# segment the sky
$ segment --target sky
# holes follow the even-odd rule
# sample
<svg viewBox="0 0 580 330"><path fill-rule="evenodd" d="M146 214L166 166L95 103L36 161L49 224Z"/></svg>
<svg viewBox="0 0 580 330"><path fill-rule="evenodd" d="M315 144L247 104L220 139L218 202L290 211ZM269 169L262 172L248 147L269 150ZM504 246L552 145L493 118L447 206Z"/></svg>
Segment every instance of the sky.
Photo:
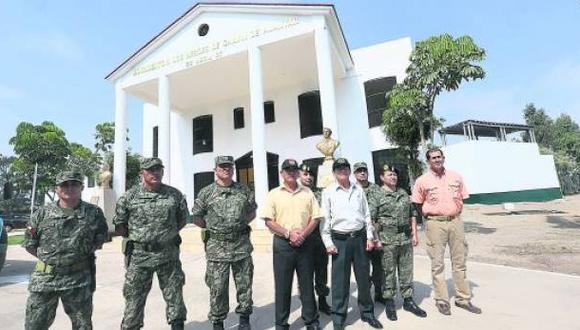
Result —
<svg viewBox="0 0 580 330"><path fill-rule="evenodd" d="M580 124L580 0L542 1L488 1L348 0L334 2L349 48L354 49L402 37L410 37L415 42L442 33L449 33L456 37L469 34L488 54L482 65L488 74L484 80L462 84L457 91L443 93L436 101L435 113L451 124L467 119L523 123L522 111L527 103L533 103L555 117L565 112ZM0 0L0 29L3 33L0 43L0 154L13 155L9 139L15 135L16 126L23 121L39 124L44 121L52 121L65 131L67 139L92 148L96 124L114 120L114 87L103 78L125 59L193 5L195 1L173 0L111 0L89 1L61 0ZM128 105L130 147L137 152L141 152L141 102L130 98Z"/></svg>

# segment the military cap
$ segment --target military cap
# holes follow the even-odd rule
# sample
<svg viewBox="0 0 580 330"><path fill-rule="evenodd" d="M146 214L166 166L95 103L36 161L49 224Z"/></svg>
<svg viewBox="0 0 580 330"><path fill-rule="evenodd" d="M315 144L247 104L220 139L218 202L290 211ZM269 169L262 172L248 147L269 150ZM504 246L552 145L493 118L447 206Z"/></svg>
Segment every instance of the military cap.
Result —
<svg viewBox="0 0 580 330"><path fill-rule="evenodd" d="M234 160L232 156L228 156L220 155L215 158L215 165L234 165Z"/></svg>
<svg viewBox="0 0 580 330"><path fill-rule="evenodd" d="M312 174L314 174L314 172L310 166L305 163L304 163L300 165L300 170L303 171L308 172Z"/></svg>
<svg viewBox="0 0 580 330"><path fill-rule="evenodd" d="M350 164L346 158L339 158L334 161L332 168L333 171L339 168L346 167L350 168Z"/></svg>
<svg viewBox="0 0 580 330"><path fill-rule="evenodd" d="M392 165L388 164L384 164L381 168L380 170L380 174L384 174L383 173L388 171L395 172L398 176L399 172L398 169Z"/></svg>
<svg viewBox="0 0 580 330"><path fill-rule="evenodd" d="M281 166L281 169L284 170L298 170L299 168L298 163L293 159L287 159L285 160L284 160Z"/></svg>
<svg viewBox="0 0 580 330"><path fill-rule="evenodd" d="M82 184L83 182L83 176L80 172L76 171L63 171L59 173L58 173L56 177L56 185L60 185L68 181L74 181L78 182Z"/></svg>
<svg viewBox="0 0 580 330"><path fill-rule="evenodd" d="M149 158L143 158L140 163L140 169L143 170L147 170L153 167L158 166L164 167L161 159L160 159L156 157L153 157Z"/></svg>
<svg viewBox="0 0 580 330"><path fill-rule="evenodd" d="M353 165L353 171L355 172L360 169L367 169L368 171L368 167L366 163L367 162L358 162Z"/></svg>

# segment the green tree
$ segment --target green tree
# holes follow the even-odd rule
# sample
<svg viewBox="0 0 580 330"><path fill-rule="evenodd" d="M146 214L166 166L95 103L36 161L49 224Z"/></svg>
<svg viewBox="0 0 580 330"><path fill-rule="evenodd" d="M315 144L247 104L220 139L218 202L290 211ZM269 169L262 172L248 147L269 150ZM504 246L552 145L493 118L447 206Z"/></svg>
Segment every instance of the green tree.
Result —
<svg viewBox="0 0 580 330"><path fill-rule="evenodd" d="M36 125L26 122L22 122L17 126L16 135L9 140L10 145L12 145L17 158L13 164L14 171L19 173L28 178L31 186L35 164L38 164L37 188L40 194L46 193L52 200L55 197L49 193L54 187L56 174L66 165L67 159L70 154L70 146L68 140L66 139L64 131L51 122L45 121L40 125Z"/></svg>
<svg viewBox="0 0 580 330"><path fill-rule="evenodd" d="M113 171L114 155L112 150L115 140L115 122L105 122L96 125L95 130L96 130L95 137L96 141L95 146L96 152L100 154L104 163L108 164L112 172ZM126 187L128 188L139 182L140 163L141 155L132 152L129 149L126 154ZM128 133L126 141L129 141ZM129 132L127 128L127 133Z"/></svg>
<svg viewBox="0 0 580 330"><path fill-rule="evenodd" d="M96 140L95 147L96 152L102 155L106 153L111 152L114 144L115 134L115 122L105 122L96 125L95 129L96 131L94 135ZM126 140L129 141L128 134ZM128 133L128 128L126 132Z"/></svg>
<svg viewBox="0 0 580 330"><path fill-rule="evenodd" d="M100 157L97 153L93 152L88 148L80 144L76 143L70 143L70 149L71 153L67 161L67 167L74 168L78 170L85 176L89 177L93 177L97 172L99 168L101 161Z"/></svg>
<svg viewBox="0 0 580 330"><path fill-rule="evenodd" d="M433 140L435 129L441 125L443 118L434 117L434 110L436 99L443 91L452 91L458 89L462 82L485 78L485 70L477 64L485 59L485 50L476 45L472 38L468 36L463 36L455 38L448 34L442 34L417 42L410 58L410 64L406 71L407 77L388 94L387 108L383 114L383 129L388 139L409 150L416 150L418 145L421 150L421 155L427 149L429 142Z"/></svg>
<svg viewBox="0 0 580 330"><path fill-rule="evenodd" d="M553 121L551 117L546 114L544 108L538 108L532 103L528 103L525 107L523 111L524 119L526 124L534 127L534 133L537 143L542 146L552 148L554 147L554 142ZM524 139L529 141L529 137L525 136Z"/></svg>

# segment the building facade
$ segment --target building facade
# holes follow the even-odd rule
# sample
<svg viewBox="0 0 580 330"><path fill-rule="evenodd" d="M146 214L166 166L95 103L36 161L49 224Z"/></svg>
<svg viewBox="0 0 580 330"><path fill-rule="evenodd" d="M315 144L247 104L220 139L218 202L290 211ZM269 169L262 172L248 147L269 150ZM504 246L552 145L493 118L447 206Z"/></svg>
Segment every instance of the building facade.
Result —
<svg viewBox="0 0 580 330"><path fill-rule="evenodd" d="M315 165L322 164L322 156L315 147L322 138L322 127L329 127L341 144L335 155L369 163L371 177L383 161L397 162L397 150L386 142L380 127L382 111L386 104L385 93L403 79L412 47L410 38L404 38L350 51L333 5L213 4L199 4L194 6L120 65L106 77L115 87L116 100L115 115L115 156L113 185L117 197L125 190L125 161L128 94L143 100L143 156L159 156L166 165L165 182L184 191L190 204L201 188L213 181L214 156L222 154L232 155L236 160L236 180L254 187L258 203L264 200L268 190L279 184L279 165L287 157Z"/></svg>

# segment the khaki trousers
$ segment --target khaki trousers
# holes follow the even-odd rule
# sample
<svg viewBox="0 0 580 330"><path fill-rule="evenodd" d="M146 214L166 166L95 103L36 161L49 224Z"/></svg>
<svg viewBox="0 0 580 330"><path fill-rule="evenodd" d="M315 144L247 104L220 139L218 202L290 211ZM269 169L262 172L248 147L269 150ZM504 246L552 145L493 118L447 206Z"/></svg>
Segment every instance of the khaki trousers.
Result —
<svg viewBox="0 0 580 330"><path fill-rule="evenodd" d="M440 300L449 303L449 297L445 278L444 265L444 257L447 244L449 244L452 267L452 273L455 289L455 301L460 304L464 304L470 301L471 295L469 284L466 277L466 260L468 252L468 245L465 239L463 223L459 217L455 217L450 221L427 220L426 239L427 252L431 260L431 267L433 283L435 294L435 301Z"/></svg>

